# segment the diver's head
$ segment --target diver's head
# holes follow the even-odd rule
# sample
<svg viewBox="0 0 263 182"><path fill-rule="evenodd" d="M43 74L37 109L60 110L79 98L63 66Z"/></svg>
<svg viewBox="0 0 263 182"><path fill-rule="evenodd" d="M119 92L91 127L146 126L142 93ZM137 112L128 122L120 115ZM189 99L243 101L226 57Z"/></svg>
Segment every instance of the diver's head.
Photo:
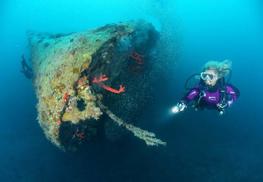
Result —
<svg viewBox="0 0 263 182"><path fill-rule="evenodd" d="M200 76L202 80L203 80L205 84L209 86L213 86L216 85L217 82L219 78L218 73L215 69L208 69L206 70L202 72L201 72Z"/></svg>
<svg viewBox="0 0 263 182"><path fill-rule="evenodd" d="M206 85L211 86L215 86L218 80L225 77L229 74L230 70L231 70L232 62L228 60L225 60L221 62L215 61L210 61L205 64L203 68L203 72L201 72L200 76L202 80L203 80Z"/></svg>

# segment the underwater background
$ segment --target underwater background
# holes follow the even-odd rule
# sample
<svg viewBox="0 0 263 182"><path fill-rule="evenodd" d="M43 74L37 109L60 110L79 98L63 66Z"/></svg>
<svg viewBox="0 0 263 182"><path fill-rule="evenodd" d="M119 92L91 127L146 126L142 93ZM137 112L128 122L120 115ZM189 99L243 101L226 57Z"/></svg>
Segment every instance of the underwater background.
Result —
<svg viewBox="0 0 263 182"><path fill-rule="evenodd" d="M100 182L135 181L224 182L242 181L263 182L263 122L262 118L263 88L262 80L263 76L263 2L259 0L223 0L219 1L211 0L135 0L131 1L123 0L99 0L95 1L85 0L8 0L1 0L0 5L0 71L1 75L0 108L0 182L27 181L41 182L52 181L96 181ZM92 144L76 152L62 152L50 143L45 137L37 122L36 99L32 83L24 77L20 71L20 59L22 54L29 56L29 49L26 34L29 30L44 32L65 33L81 31L111 23L133 19L144 19L154 24L155 28L167 34L166 55L159 60L161 65L166 63L170 64L168 69L161 75L159 83L153 86L155 90L154 100L144 109L144 113L140 118L140 127L153 131L162 139L169 144L165 147L148 147L135 138L116 143L106 142ZM229 59L233 61L233 73L231 81L241 91L241 97L222 117L213 111L196 112L190 109L185 112L175 116L171 115L169 110L183 95L185 82L191 74L201 71L202 65L209 60L222 60Z"/></svg>

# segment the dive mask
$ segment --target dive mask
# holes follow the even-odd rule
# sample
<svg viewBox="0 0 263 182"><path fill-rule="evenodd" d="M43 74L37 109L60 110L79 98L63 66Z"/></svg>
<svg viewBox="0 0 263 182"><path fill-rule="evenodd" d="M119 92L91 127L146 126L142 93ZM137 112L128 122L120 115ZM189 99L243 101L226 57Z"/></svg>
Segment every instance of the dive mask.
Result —
<svg viewBox="0 0 263 182"><path fill-rule="evenodd" d="M216 76L217 75L205 72L201 72L200 76L202 80L206 81L207 80L213 80Z"/></svg>

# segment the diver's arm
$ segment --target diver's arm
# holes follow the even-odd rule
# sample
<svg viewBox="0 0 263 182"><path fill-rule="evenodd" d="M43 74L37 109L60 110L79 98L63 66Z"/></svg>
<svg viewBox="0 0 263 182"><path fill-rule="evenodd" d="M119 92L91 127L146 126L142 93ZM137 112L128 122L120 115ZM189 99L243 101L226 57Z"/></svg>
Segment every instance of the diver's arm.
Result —
<svg viewBox="0 0 263 182"><path fill-rule="evenodd" d="M240 91L235 87L232 85L227 85L226 88L226 99L228 104L228 108L229 107L237 100L240 95Z"/></svg>
<svg viewBox="0 0 263 182"><path fill-rule="evenodd" d="M190 103L196 99L199 95L200 91L199 88L194 88L192 89L188 92L185 95L181 100L181 101L176 104L172 109L172 112L175 113L181 112L185 110L189 104Z"/></svg>
<svg viewBox="0 0 263 182"><path fill-rule="evenodd" d="M193 101L198 97L200 93L200 89L198 88L192 88L191 90L187 92L183 98L182 97L181 102L186 103L184 104L189 105L189 103Z"/></svg>
<svg viewBox="0 0 263 182"><path fill-rule="evenodd" d="M217 107L221 115L222 114L223 114L225 109L229 107L237 100L240 95L240 93L238 89L232 85L226 85L225 90L225 95L221 102L217 104Z"/></svg>

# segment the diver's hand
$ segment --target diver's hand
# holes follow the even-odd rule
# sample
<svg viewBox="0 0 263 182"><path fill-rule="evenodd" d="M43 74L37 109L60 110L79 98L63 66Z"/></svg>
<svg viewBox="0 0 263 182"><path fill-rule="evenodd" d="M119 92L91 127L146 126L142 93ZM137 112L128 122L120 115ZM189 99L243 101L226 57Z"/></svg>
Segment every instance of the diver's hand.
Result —
<svg viewBox="0 0 263 182"><path fill-rule="evenodd" d="M221 110L225 109L228 105L227 103L221 102L222 103L218 103L217 106L218 109Z"/></svg>
<svg viewBox="0 0 263 182"><path fill-rule="evenodd" d="M221 116L224 114L224 110L227 106L227 104L226 104L222 102L223 103L218 103L217 106L219 113L220 117Z"/></svg>
<svg viewBox="0 0 263 182"><path fill-rule="evenodd" d="M184 109L188 106L184 103L182 102L178 103L177 104L177 105L173 107L172 108L171 110L173 114L174 112L175 114L180 112L184 110L186 110Z"/></svg>

